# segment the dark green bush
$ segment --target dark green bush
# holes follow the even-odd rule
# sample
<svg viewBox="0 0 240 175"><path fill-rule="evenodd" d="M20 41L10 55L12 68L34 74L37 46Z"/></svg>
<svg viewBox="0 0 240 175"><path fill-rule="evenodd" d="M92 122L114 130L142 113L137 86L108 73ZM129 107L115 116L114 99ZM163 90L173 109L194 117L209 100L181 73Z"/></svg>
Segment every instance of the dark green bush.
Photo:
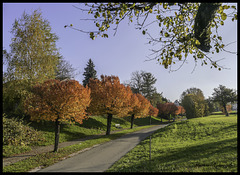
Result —
<svg viewBox="0 0 240 175"><path fill-rule="evenodd" d="M28 124L24 124L23 120L20 119L18 120L14 118L7 118L5 114L3 114L3 145L23 145L21 146L28 145L35 145L39 143L40 142L44 142L45 140L45 139L42 133L38 131L33 129L32 127L28 126Z"/></svg>

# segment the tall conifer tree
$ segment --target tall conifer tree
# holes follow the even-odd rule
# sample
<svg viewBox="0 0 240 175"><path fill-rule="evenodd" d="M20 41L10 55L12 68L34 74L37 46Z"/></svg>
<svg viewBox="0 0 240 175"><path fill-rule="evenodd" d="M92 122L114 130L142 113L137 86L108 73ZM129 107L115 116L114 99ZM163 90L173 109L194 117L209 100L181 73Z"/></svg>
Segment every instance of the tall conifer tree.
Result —
<svg viewBox="0 0 240 175"><path fill-rule="evenodd" d="M86 71L82 74L84 75L83 85L85 88L88 83L90 78L95 79L97 79L97 73L95 69L94 70L95 65L94 65L92 60L90 59L92 58L90 58L87 64L87 67L83 69Z"/></svg>

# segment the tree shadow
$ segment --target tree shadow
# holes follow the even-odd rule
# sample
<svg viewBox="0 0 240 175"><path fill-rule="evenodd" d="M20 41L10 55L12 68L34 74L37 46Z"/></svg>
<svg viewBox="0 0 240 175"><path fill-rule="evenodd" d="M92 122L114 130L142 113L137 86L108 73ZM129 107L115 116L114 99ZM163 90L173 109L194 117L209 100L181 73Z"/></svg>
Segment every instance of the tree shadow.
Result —
<svg viewBox="0 0 240 175"><path fill-rule="evenodd" d="M205 159L209 159L211 156L216 155L221 155L221 153L227 154L232 152L232 150L236 150L237 153L237 148L236 141L237 143L237 138L230 138L232 139L227 139L215 142L200 144L196 146L190 146L182 148L178 148L174 150L175 151L170 154L165 154L155 157L154 158L154 154L159 154L159 150L152 150L152 155L153 157L150 162L145 159L143 160L135 161L134 163L127 167L127 171L131 171L135 172L140 171L146 171L153 172L160 171L159 168L161 165L166 166L172 166L173 164L177 166L179 164L183 163L187 163L190 161L198 161ZM143 154L142 157L149 157L149 149L148 145L146 148L143 144L145 150ZM119 165L117 168L116 166L116 171L125 171ZM163 167L162 171L170 171L166 168L168 167Z"/></svg>
<svg viewBox="0 0 240 175"><path fill-rule="evenodd" d="M39 122L33 121L30 122L29 126L33 127L35 130L42 131L50 132L54 132L55 128L55 123L51 121L43 121L43 120Z"/></svg>
<svg viewBox="0 0 240 175"><path fill-rule="evenodd" d="M97 129L105 131L107 127L106 124L99 121L92 117L87 118L89 119L83 120L83 123L82 124L76 123L76 125L82 127L92 129ZM104 116L98 116L96 117L104 118Z"/></svg>

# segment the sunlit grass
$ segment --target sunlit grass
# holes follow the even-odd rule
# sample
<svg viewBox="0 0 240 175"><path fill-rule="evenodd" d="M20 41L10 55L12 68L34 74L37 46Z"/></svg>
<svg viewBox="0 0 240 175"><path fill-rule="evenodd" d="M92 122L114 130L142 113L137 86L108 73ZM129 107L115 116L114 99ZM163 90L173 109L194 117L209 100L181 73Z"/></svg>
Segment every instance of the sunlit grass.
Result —
<svg viewBox="0 0 240 175"><path fill-rule="evenodd" d="M237 172L237 115L230 115L230 117L226 117L223 115L213 115L208 117L192 119L182 122L177 122L172 124L167 127L161 129L152 136L151 149L151 163L149 160L149 138L143 141L136 147L112 166L108 171L119 172Z"/></svg>
<svg viewBox="0 0 240 175"><path fill-rule="evenodd" d="M73 153L75 153L82 150L86 148L92 147L92 146L116 139L128 133L151 127L153 127L149 125L145 126L137 127L136 128L123 130L113 134L109 135L105 135L89 140L84 141L79 144L76 144L62 148L61 149L60 147L58 152L50 152L39 154L35 156L30 157L10 165L3 167L3 172L26 172L30 171L30 170L41 166L43 169L43 167L47 167L59 161Z"/></svg>
<svg viewBox="0 0 240 175"><path fill-rule="evenodd" d="M76 124L62 124L61 126L60 133L60 137L59 141L60 143L73 140L75 139L84 138L89 136L96 135L101 133L105 133L107 128L107 117L105 116L91 116L86 120L84 120L82 124L74 123ZM54 144L54 140L55 136L54 128L55 126L53 122L47 122L37 123L35 122L30 125L32 126L36 129L43 132L46 139L46 142L44 142L38 145L50 145ZM130 117L121 118L113 117L111 124L111 131L119 130L119 128L115 128L115 124L120 124L121 128L124 129L130 128ZM134 127L140 126L149 125L149 118L138 118L140 119L135 119L134 124L135 122ZM161 124L160 119L152 117L152 124Z"/></svg>

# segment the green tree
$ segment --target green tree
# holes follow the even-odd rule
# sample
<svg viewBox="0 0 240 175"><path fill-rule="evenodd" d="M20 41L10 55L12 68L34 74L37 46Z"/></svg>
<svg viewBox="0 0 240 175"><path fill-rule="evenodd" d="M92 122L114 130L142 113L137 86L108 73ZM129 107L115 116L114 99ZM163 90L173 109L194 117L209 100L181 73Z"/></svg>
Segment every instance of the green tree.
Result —
<svg viewBox="0 0 240 175"><path fill-rule="evenodd" d="M214 90L213 95L212 93L213 99L214 101L219 103L224 109L226 112L226 116L229 116L229 114L226 107L228 102L232 102L237 101L237 96L236 91L235 91L232 89L227 88L226 86L221 85L220 84L218 88L214 88Z"/></svg>
<svg viewBox="0 0 240 175"><path fill-rule="evenodd" d="M42 14L40 11L35 10L31 15L24 13L20 19L16 19L13 25L11 32L13 35L12 42L10 45L10 52L4 51L4 59L8 70L4 73L3 96L4 109L7 109L11 112L18 111L17 113L22 114L23 112L23 101L33 85L38 82L42 82L47 79L55 78L56 67L58 63L60 55L56 46L56 42L59 38L52 31L50 24L47 20L43 19ZM7 114L9 111L6 111Z"/></svg>
<svg viewBox="0 0 240 175"><path fill-rule="evenodd" d="M209 114L213 112L214 112L215 108L214 109L215 104L214 106L214 102L212 98L212 97L210 97L206 99L206 103L208 107L208 114Z"/></svg>
<svg viewBox="0 0 240 175"><path fill-rule="evenodd" d="M203 92L200 89L196 88L190 88L188 89L182 93L181 98L181 103L184 108L186 111L186 116L187 118L191 118L202 117L208 114L207 109L208 111L208 107L206 102L204 98Z"/></svg>
<svg viewBox="0 0 240 175"><path fill-rule="evenodd" d="M182 104L184 108L186 111L186 116L188 119L191 118L195 118L196 116L196 102L194 100L194 96L196 95L191 94L187 94L182 101Z"/></svg>
<svg viewBox="0 0 240 175"><path fill-rule="evenodd" d="M155 84L157 80L150 72L146 72L141 70L142 71L136 71L131 74L130 86L134 94L135 93L139 93L143 95L143 96L149 100L151 100L154 93L157 93L155 88L154 85ZM152 102L151 103L152 105Z"/></svg>
<svg viewBox="0 0 240 175"><path fill-rule="evenodd" d="M157 79L149 72L142 72L142 80L143 78L142 87L142 91L141 89L143 96L144 94L144 97L148 99L149 100L150 100L153 94L156 93L156 88L154 86L155 82L156 84Z"/></svg>
<svg viewBox="0 0 240 175"><path fill-rule="evenodd" d="M185 62L189 54L194 58L195 62L200 61L204 65L210 63L211 67L219 68L221 71L222 66L218 65L217 61L208 56L206 52L209 52L213 54L222 51L226 51L225 47L228 46L222 42L222 38L218 32L218 28L224 25L224 21L229 17L234 21L237 20L237 10L235 4L227 5L229 4L215 3L188 3L184 2L174 3L159 3L153 2L135 3L129 2L131 3L97 3L93 4L85 3L85 9L78 7L77 8L87 13L91 16L92 15L91 21L93 21L97 28L97 30L91 31L86 31L76 28L72 24L64 26L89 34L93 41L97 36L108 37L107 32L111 26L115 31L114 36L118 29L118 27L123 20L128 20L130 23L135 21L136 29L141 31L143 35L147 35L149 40L149 44L155 45L160 44L156 49L152 49L151 59L155 59L156 60L167 69L169 67L171 71L171 65L181 61L180 69ZM147 29L158 28L158 33L161 35L156 35L152 30ZM210 44L212 41L212 47Z"/></svg>
<svg viewBox="0 0 240 175"><path fill-rule="evenodd" d="M184 98L185 96L189 94L193 94L197 96L201 99L202 99L203 101L204 97L202 90L198 88L194 87L188 89L182 93L180 99L180 103Z"/></svg>
<svg viewBox="0 0 240 175"><path fill-rule="evenodd" d="M154 92L150 98L149 100L151 103L153 107L157 107L157 104L160 103L164 103L163 98L165 97L162 97L162 93Z"/></svg>
<svg viewBox="0 0 240 175"><path fill-rule="evenodd" d="M92 60L90 58L87 64L87 67L83 69L86 71L83 73L84 77L83 84L85 88L86 86L89 82L89 81L92 77L92 79L97 79L97 73L95 69L94 68L95 66Z"/></svg>

